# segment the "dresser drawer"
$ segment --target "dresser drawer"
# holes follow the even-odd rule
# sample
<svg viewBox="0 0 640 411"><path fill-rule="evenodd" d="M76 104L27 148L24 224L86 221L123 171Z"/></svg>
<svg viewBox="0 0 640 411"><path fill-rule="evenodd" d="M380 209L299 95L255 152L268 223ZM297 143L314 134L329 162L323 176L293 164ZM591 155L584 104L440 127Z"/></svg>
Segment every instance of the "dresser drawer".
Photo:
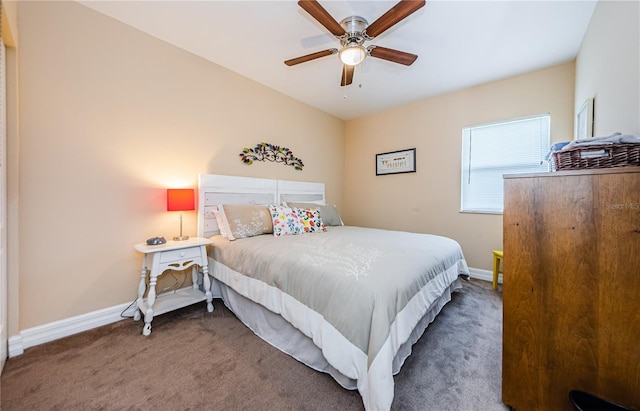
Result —
<svg viewBox="0 0 640 411"><path fill-rule="evenodd" d="M186 258L195 258L201 256L200 247L198 246L196 247L188 248L162 252L160 259L160 263L164 263L173 261L178 260L182 260Z"/></svg>

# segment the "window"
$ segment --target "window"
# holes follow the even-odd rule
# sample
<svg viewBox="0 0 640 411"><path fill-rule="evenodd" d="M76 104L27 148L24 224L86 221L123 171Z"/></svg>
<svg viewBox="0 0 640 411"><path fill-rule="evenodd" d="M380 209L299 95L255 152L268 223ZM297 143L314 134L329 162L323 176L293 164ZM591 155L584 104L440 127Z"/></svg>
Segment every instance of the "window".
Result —
<svg viewBox="0 0 640 411"><path fill-rule="evenodd" d="M548 171L548 165L544 158L550 147L550 114L544 114L539 116L516 119L464 128L462 132L462 159L461 212L503 213L503 174L510 174Z"/></svg>

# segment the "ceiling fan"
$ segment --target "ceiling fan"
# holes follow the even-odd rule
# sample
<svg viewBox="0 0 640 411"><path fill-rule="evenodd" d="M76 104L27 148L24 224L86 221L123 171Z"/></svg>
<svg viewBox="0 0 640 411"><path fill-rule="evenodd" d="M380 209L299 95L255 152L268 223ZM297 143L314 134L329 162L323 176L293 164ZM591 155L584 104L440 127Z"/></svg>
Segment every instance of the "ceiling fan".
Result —
<svg viewBox="0 0 640 411"><path fill-rule="evenodd" d="M376 20L370 24L363 18L359 16L351 16L344 19L339 23L315 0L299 0L298 5L308 13L340 41L341 46L340 50L333 48L290 59L284 62L287 66L291 66L337 53L343 65L341 80L341 86L352 84L354 68L364 60L367 55L374 57L409 66L417 59L418 55L374 45L364 47L364 43L371 40L410 15L425 5L425 0L402 0Z"/></svg>

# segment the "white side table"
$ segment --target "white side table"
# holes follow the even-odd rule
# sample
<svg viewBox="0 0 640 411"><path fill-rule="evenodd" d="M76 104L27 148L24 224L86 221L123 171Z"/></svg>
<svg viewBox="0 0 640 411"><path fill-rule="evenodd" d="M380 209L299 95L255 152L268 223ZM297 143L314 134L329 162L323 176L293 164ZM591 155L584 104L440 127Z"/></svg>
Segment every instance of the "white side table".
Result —
<svg viewBox="0 0 640 411"><path fill-rule="evenodd" d="M175 309L206 300L208 313L213 311L211 288L211 282L209 278L206 246L214 242L206 238L195 237L182 241L169 241L165 244L150 246L145 243L136 244L133 248L144 255L142 263L141 277L138 289L138 296L136 302L137 309L134 315L136 321L141 320L141 313L144 313L144 322L143 335L148 336L151 332L151 325L154 315L159 315ZM186 288L157 296L156 291L157 278L168 270L182 271L192 267L193 287ZM203 284L205 292L200 291L198 287L196 266L200 266L203 273ZM147 298L142 298L147 290L146 278L149 274L149 282Z"/></svg>

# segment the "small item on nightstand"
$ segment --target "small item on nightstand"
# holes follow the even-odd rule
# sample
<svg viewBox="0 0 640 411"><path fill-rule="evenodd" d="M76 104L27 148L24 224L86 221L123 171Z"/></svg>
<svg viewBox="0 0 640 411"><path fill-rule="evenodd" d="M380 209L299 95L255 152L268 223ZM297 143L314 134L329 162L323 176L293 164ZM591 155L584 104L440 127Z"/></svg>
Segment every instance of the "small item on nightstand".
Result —
<svg viewBox="0 0 640 411"><path fill-rule="evenodd" d="M159 237L154 237L147 239L146 244L149 245L158 245L165 244L166 242L165 238L161 236Z"/></svg>

